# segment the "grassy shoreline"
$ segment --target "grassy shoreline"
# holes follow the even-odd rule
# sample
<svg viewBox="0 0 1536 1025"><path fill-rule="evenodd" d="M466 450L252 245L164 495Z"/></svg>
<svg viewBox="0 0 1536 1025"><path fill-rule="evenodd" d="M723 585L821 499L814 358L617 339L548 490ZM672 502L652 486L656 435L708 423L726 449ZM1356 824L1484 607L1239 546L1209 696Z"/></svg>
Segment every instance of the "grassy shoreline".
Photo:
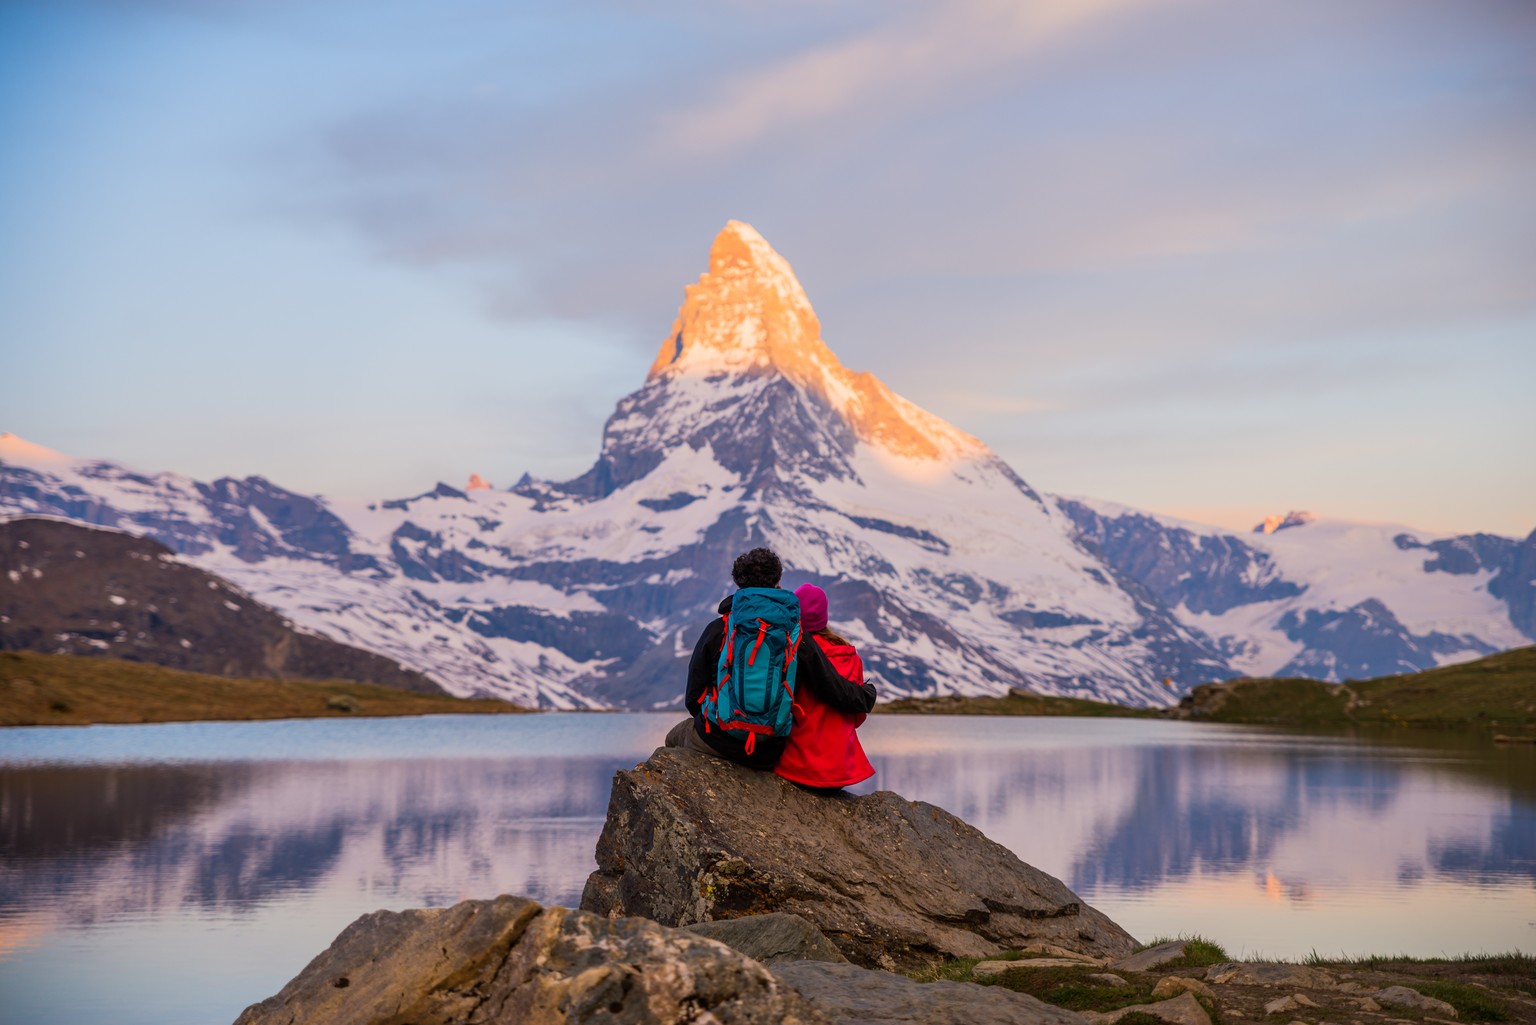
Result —
<svg viewBox="0 0 1536 1025"><path fill-rule="evenodd" d="M902 698L878 707L881 714L1173 718L1218 723L1304 727L1386 726L1432 728L1489 734L1499 742L1536 743L1536 646L1417 673L1335 684L1304 679L1248 678L1197 686L1179 708L1147 709L1083 699L1039 695L1015 689L1005 696ZM0 726L415 715L451 713L500 714L532 711L500 700L428 695L344 680L316 681L233 678L186 672L149 664L105 658L0 651Z"/></svg>
<svg viewBox="0 0 1536 1025"><path fill-rule="evenodd" d="M1452 729L1494 733L1501 741L1524 742L1536 741L1536 647L1524 647L1463 663L1409 674L1335 684L1297 678L1246 678L1197 686L1179 707L1163 710L1136 708L1079 699L1046 697L1015 691L1003 697L903 699L881 707L882 713L917 714L1130 717L1165 717L1218 723L1322 727L1363 725Z"/></svg>
<svg viewBox="0 0 1536 1025"><path fill-rule="evenodd" d="M186 672L156 665L113 659L13 651L0 653L0 726L80 725L199 721L240 721L303 718L387 717L432 714L507 714L531 711L503 701L424 694L345 680L316 681L237 678Z"/></svg>
<svg viewBox="0 0 1536 1025"><path fill-rule="evenodd" d="M1232 958L1221 945L1194 935L1160 939L1138 946L1138 952L1183 944L1152 965L1136 968L1128 964L1072 963L1070 951L1041 944L989 957L952 960L908 972L918 982L972 982L1024 993L1064 1010L1103 1015L1125 1014L1123 1025L1166 1025L1166 1020L1189 1021L1198 1018L1187 1013L1159 1014L1157 1005L1166 1000L1193 997L1213 1025L1231 1025L1234 1021L1290 1019L1308 1025L1336 1022L1363 1025L1386 1018L1405 1023L1445 1021L1447 1014L1462 1022L1536 1022L1536 957L1518 952L1421 958L1406 956L1323 957L1316 954L1300 959ZM1396 986L1443 1003L1441 1009L1402 1003L1402 996L1390 997L1383 990ZM1254 965L1259 974L1242 973L1241 965Z"/></svg>
<svg viewBox="0 0 1536 1025"><path fill-rule="evenodd" d="M1166 715L1165 710L1140 708L1090 700L1033 694L1014 689L1008 695L976 697L947 696L927 698L904 698L877 706L878 713L907 714L943 714L997 716L1043 716L1160 718Z"/></svg>

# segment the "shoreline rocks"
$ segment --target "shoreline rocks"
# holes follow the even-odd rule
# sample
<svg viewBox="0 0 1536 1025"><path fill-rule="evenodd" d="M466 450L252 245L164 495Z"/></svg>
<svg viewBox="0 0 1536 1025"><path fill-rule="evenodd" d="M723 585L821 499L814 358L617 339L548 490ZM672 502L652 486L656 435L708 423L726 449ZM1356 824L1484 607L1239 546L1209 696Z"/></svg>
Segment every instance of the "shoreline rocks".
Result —
<svg viewBox="0 0 1536 1025"><path fill-rule="evenodd" d="M504 896L489 900L469 900L448 908L373 913L360 917L279 993L244 1010L234 1025L626 1025L902 1025L906 1023L965 1022L969 1025L1083 1025L1079 1015L1005 989L958 982L919 983L906 977L839 962L797 959L768 967L710 938L636 918L609 919L584 911L542 906L527 898Z"/></svg>
<svg viewBox="0 0 1536 1025"><path fill-rule="evenodd" d="M764 966L715 941L634 918L614 920L558 907L545 907L527 898L503 896L490 900L468 900L449 908L373 913L360 917L277 995L245 1009L234 1025L447 1025L451 1023L517 1023L521 1025L592 1022L626 1025L714 1021L726 1025L831 1025L834 1021L779 981Z"/></svg>

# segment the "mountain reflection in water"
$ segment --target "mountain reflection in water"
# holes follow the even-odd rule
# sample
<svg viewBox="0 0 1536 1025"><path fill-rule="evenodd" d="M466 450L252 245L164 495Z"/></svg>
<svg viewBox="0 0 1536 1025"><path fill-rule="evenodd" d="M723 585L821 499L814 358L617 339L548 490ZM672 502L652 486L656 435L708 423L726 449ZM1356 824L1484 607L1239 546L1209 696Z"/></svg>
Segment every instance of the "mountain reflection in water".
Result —
<svg viewBox="0 0 1536 1025"><path fill-rule="evenodd" d="M451 721L333 724L227 724L230 729L142 727L128 733L10 731L0 754L0 1021L80 1021L113 1007L113 1020L231 1020L244 1005L274 992L357 913L379 907L438 906L504 892L575 906L592 862L614 771L639 762L674 715L487 717L458 731ZM1491 749L1486 741L1433 736L1342 738L1147 721L876 717L862 734L879 773L870 785L943 806L1070 886L1141 938L1197 930L1241 951L1278 955L1532 949L1536 931L1536 752ZM99 968L94 984L61 986L83 949ZM155 972L174 972L186 1013L154 1003L171 982ZM159 761L192 736L192 761ZM125 989L145 1013L122 1019ZM102 740L117 760L98 764Z"/></svg>
<svg viewBox="0 0 1536 1025"><path fill-rule="evenodd" d="M71 922L91 922L106 914L158 912L179 908L243 909L341 877L354 887L384 895L409 893L426 906L504 892L523 893L545 902L575 904L590 864L614 770L632 762L571 758L543 760L265 763L15 769L0 775L0 833L8 856L0 874L0 909L17 908L52 893L47 903Z"/></svg>

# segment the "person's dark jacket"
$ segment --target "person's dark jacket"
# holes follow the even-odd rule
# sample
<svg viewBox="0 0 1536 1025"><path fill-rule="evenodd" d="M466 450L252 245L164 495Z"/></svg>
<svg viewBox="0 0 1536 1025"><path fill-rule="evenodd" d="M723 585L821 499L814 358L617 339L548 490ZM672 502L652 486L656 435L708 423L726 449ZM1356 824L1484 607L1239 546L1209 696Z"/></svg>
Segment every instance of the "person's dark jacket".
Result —
<svg viewBox="0 0 1536 1025"><path fill-rule="evenodd" d="M772 770L783 752L788 738L758 736L751 756L744 750L744 743L716 726L707 729L701 705L705 692L715 685L719 658L724 639L724 623L717 617L704 629L695 646L689 665L685 704L699 736L723 757L753 769ZM829 706L850 714L868 713L877 701L873 681L856 685L838 675L819 645L801 643L797 657L796 690L808 688ZM727 596L717 608L723 618L730 610L733 597Z"/></svg>

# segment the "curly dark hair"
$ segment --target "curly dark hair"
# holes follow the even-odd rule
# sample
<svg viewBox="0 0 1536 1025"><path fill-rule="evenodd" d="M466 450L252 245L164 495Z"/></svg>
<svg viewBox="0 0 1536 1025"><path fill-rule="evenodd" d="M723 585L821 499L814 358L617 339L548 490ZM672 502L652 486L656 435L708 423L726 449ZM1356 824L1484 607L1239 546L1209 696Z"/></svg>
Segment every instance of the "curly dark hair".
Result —
<svg viewBox="0 0 1536 1025"><path fill-rule="evenodd" d="M778 586L782 575L782 564L779 558L771 549L764 547L757 547L739 556L732 565L732 578L738 587L744 588L749 587L772 588Z"/></svg>

